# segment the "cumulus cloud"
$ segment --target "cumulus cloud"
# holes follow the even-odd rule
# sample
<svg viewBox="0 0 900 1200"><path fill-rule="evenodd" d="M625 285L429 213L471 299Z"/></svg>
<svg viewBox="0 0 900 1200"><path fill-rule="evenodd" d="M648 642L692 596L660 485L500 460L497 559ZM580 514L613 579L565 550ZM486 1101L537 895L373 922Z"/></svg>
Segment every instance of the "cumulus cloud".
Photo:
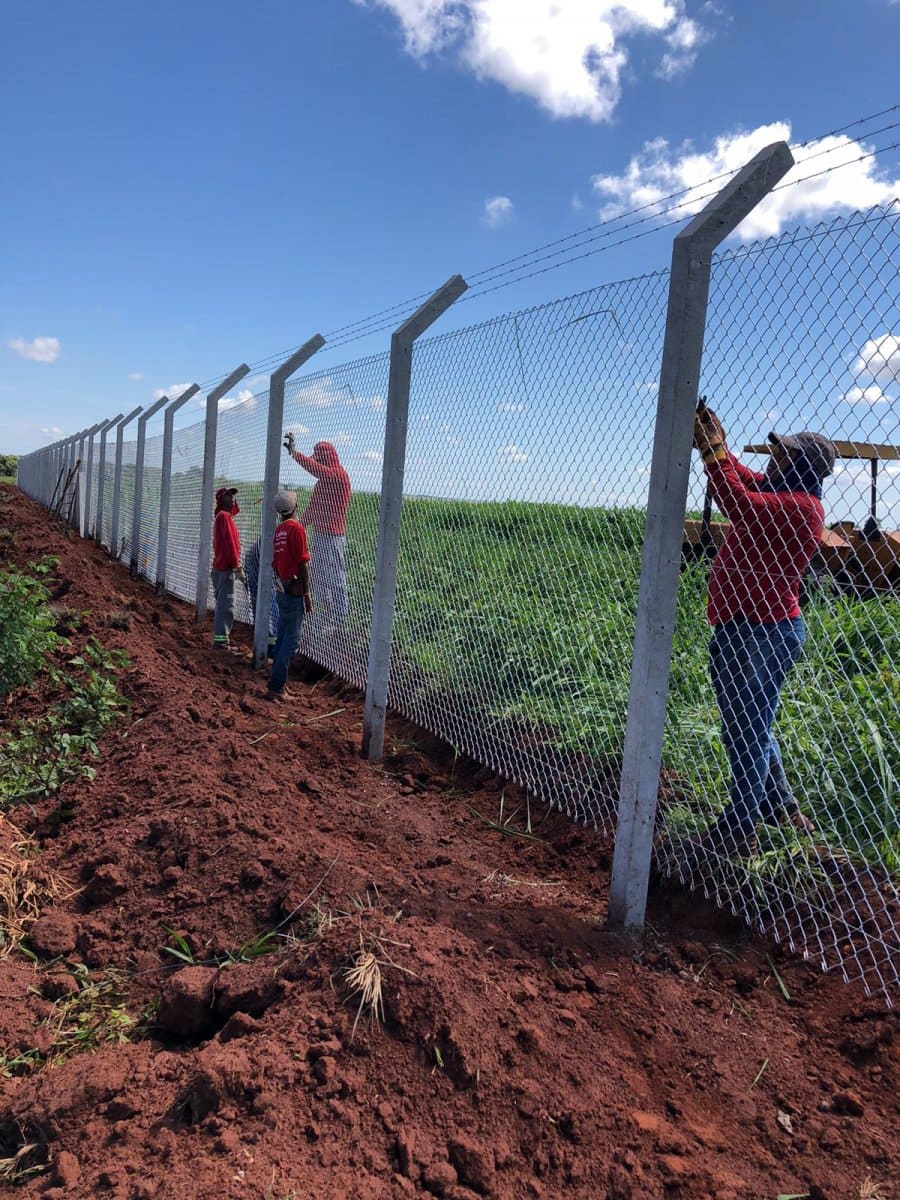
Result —
<svg viewBox="0 0 900 1200"><path fill-rule="evenodd" d="M494 81L510 91L530 97L556 118L584 118L597 122L610 120L618 103L629 60L627 40L657 38L662 56L658 73L667 79L689 68L709 32L687 14L685 0L521 0L355 0L364 7L380 7L393 13L402 26L407 53L420 60L443 52L452 54L479 78Z"/></svg>
<svg viewBox="0 0 900 1200"><path fill-rule="evenodd" d="M855 386L851 388L840 397L844 401L851 404L873 404L891 401L890 397L886 395L878 384L865 387Z"/></svg>
<svg viewBox="0 0 900 1200"><path fill-rule="evenodd" d="M854 372L858 377L864 375L880 383L900 382L900 335L888 333L867 341L862 348L853 368Z"/></svg>
<svg viewBox="0 0 900 1200"><path fill-rule="evenodd" d="M234 396L224 397L220 398L218 405L220 410L227 410L243 404L247 405L248 409L255 406L255 395L252 389L248 388L243 388ZM200 402L204 408L206 402L204 397Z"/></svg>
<svg viewBox="0 0 900 1200"><path fill-rule="evenodd" d="M60 427L54 426L41 428L39 432L46 439L52 442L64 437L64 432Z"/></svg>
<svg viewBox="0 0 900 1200"><path fill-rule="evenodd" d="M499 411L514 413L522 412L524 408L524 405L520 403L513 403L503 402L498 405Z"/></svg>
<svg viewBox="0 0 900 1200"><path fill-rule="evenodd" d="M515 444L510 444L503 447L500 453L501 460L508 463L517 463L527 461L529 455Z"/></svg>
<svg viewBox="0 0 900 1200"><path fill-rule="evenodd" d="M188 382L183 382L170 385L164 389L157 388L152 392L154 401L158 401L165 396L170 400L175 400L192 385Z"/></svg>
<svg viewBox="0 0 900 1200"><path fill-rule="evenodd" d="M481 220L484 225L493 228L497 227L509 221L513 214L514 208L512 200L505 196L494 196L486 199Z"/></svg>
<svg viewBox="0 0 900 1200"><path fill-rule="evenodd" d="M375 450L368 450L363 453L363 458L375 463L382 463L383 459L383 456L382 452Z"/></svg>
<svg viewBox="0 0 900 1200"><path fill-rule="evenodd" d="M61 344L56 337L39 336L29 341L19 337L8 341L8 347L20 357L43 363L53 363L58 359L61 352Z"/></svg>
<svg viewBox="0 0 900 1200"><path fill-rule="evenodd" d="M128 379L132 381L139 381L144 378L143 373L135 371L128 374Z"/></svg>
<svg viewBox="0 0 900 1200"><path fill-rule="evenodd" d="M699 211L725 179L747 163L760 149L778 140L790 141L790 122L774 122L751 130L723 134L705 151L688 141L674 148L663 137L647 142L619 175L595 175L591 181L595 193L603 203L598 216L606 221L630 209L640 208L650 215L663 212L677 202L676 217L687 217ZM775 191L765 198L741 224L736 234L744 241L775 235L792 222L817 220L827 215L890 202L897 196L900 182L884 176L873 157L863 158L873 147L843 135L832 135L793 149L795 165ZM678 193L674 202L665 198ZM705 181L722 176L711 184Z"/></svg>

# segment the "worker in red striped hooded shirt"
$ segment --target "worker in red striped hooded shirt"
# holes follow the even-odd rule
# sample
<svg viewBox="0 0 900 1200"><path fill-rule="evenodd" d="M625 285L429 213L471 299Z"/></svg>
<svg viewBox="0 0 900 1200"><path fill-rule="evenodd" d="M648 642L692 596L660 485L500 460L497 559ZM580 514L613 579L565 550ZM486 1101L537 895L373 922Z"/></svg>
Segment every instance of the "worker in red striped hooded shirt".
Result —
<svg viewBox="0 0 900 1200"><path fill-rule="evenodd" d="M710 671L722 721L722 737L731 764L731 800L711 829L691 844L702 853L751 854L756 847L755 829L760 821L775 824L789 822L803 833L814 829L790 790L773 728L783 682L802 651L805 634L799 603L800 586L823 532L822 480L833 472L836 447L823 435L807 431L792 435L769 434L772 455L764 475L749 470L728 449L724 429L715 414L702 403L695 420L694 445L702 457L712 495L731 527L715 559L709 581L707 615L714 632L710 646Z"/></svg>
<svg viewBox="0 0 900 1200"><path fill-rule="evenodd" d="M313 530L310 568L316 601L327 623L326 632L333 632L345 624L349 608L346 566L346 537L345 520L351 493L349 476L341 464L336 448L328 441L316 442L311 458L296 450L294 435L290 432L285 434L284 446L295 462L316 478L309 502L298 520Z"/></svg>

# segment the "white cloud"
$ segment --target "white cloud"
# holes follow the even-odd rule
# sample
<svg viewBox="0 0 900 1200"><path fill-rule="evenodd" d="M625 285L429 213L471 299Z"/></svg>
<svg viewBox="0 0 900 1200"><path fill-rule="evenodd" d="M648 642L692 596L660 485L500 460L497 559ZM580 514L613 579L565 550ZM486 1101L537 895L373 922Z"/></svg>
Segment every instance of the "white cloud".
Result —
<svg viewBox="0 0 900 1200"><path fill-rule="evenodd" d="M330 408L338 405L371 407L374 411L381 411L384 406L384 399L381 395L357 396L349 384L338 383L331 376L323 376L306 384L302 384L293 391L288 393L289 402L310 408Z"/></svg>
<svg viewBox="0 0 900 1200"><path fill-rule="evenodd" d="M246 405L248 410L255 407L255 394L250 388L243 388L234 396L220 398L218 405L219 409L225 411L236 407L240 405ZM205 408L206 401L203 397L198 403Z"/></svg>
<svg viewBox="0 0 900 1200"><path fill-rule="evenodd" d="M579 195L576 193L572 196L571 203L571 208L575 211L581 211L584 207L584 203Z"/></svg>
<svg viewBox="0 0 900 1200"><path fill-rule="evenodd" d="M498 407L500 411L515 413L522 412L524 408L524 405L520 403L508 403L504 402L499 404Z"/></svg>
<svg viewBox="0 0 900 1200"><path fill-rule="evenodd" d="M697 22L686 16L685 0L355 0L362 5L382 7L394 13L403 28L407 53L419 59L442 52L453 52L478 78L493 80L512 92L529 96L556 118L582 117L594 121L610 121L620 97L622 82L628 63L627 39L656 36L665 48L659 71L667 79L690 67L697 50L709 35Z"/></svg>
<svg viewBox="0 0 900 1200"><path fill-rule="evenodd" d="M778 140L790 141L791 123L778 121L752 130L722 134L708 150L698 150L690 141L673 148L663 137L648 141L620 175L595 175L591 182L595 192L604 202L599 218L609 220L634 207L659 216L677 202L676 217L686 217L699 211L717 189L762 148ZM857 162L872 148L843 135L829 136L793 150L796 163L777 190L764 199L742 223L737 234L743 241L775 235L793 221L812 221L840 211L850 211L892 201L898 194L900 181L884 178L872 156ZM679 192L674 202L665 198ZM717 176L724 176L713 183L705 182ZM806 180L790 187L792 180Z"/></svg>
<svg viewBox="0 0 900 1200"><path fill-rule="evenodd" d="M505 196L494 196L486 199L481 220L485 226L495 228L507 222L512 218L514 207L511 199Z"/></svg>
<svg viewBox="0 0 900 1200"><path fill-rule="evenodd" d="M382 463L383 459L383 455L382 452L375 450L368 450L363 453L363 458L376 463Z"/></svg>
<svg viewBox="0 0 900 1200"><path fill-rule="evenodd" d="M8 347L20 357L43 363L53 363L58 359L61 352L61 345L58 339L54 337L39 336L30 341L26 341L22 338L16 338L8 341Z"/></svg>
<svg viewBox="0 0 900 1200"><path fill-rule="evenodd" d="M504 462L515 463L527 461L529 455L513 443L503 447L500 453L501 458Z"/></svg>
<svg viewBox="0 0 900 1200"><path fill-rule="evenodd" d="M143 373L135 371L128 374L128 379L132 381L139 381L144 378Z"/></svg>
<svg viewBox="0 0 900 1200"><path fill-rule="evenodd" d="M850 404L873 404L885 402L890 402L890 397L886 395L878 384L865 387L853 386L839 398Z"/></svg>
<svg viewBox="0 0 900 1200"><path fill-rule="evenodd" d="M54 426L46 427L40 429L40 434L49 441L56 441L64 436L64 432L61 428Z"/></svg>
<svg viewBox="0 0 900 1200"><path fill-rule="evenodd" d="M353 440L352 436L348 432L342 431L338 431L331 439L333 445L338 446L347 446L351 444Z"/></svg>
<svg viewBox="0 0 900 1200"><path fill-rule="evenodd" d="M186 390L191 386L190 382L173 384L164 389L155 389L152 394L155 402L166 396L171 400L175 400Z"/></svg>
<svg viewBox="0 0 900 1200"><path fill-rule="evenodd" d="M865 375L880 383L900 382L900 335L892 334L885 334L868 341L863 346L853 367L854 375Z"/></svg>

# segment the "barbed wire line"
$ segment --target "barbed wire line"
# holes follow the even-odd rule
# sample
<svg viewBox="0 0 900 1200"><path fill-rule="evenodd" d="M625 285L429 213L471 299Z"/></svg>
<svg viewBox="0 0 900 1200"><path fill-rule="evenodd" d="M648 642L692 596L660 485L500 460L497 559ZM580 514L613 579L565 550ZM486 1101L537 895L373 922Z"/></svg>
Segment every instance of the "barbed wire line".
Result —
<svg viewBox="0 0 900 1200"><path fill-rule="evenodd" d="M464 273L470 287L465 299L490 294L500 288L483 286L507 275L558 257L560 268L589 256L585 254L572 255L571 251L618 235L641 224L654 222L651 232L663 231L674 222L658 223L660 218L712 197L717 189L697 195L697 191L731 177L735 172L725 171L646 203L477 271ZM432 288L325 333L329 349L336 349L394 326L431 295ZM798 142L794 149L801 149L900 111L899 103ZM260 373L282 362L297 350L296 346L270 354L250 364L252 373ZM897 148L896 142L832 168L839 170ZM873 130L862 131L860 137L873 137L900 127L900 122L892 122ZM804 161L841 152L847 148L846 143L822 149ZM779 185L774 191L799 185L818 175L810 175ZM545 273L546 268L517 276L508 283L521 282ZM634 239L628 238L611 242L608 248L612 249ZM221 376L202 382L203 390L213 386Z"/></svg>

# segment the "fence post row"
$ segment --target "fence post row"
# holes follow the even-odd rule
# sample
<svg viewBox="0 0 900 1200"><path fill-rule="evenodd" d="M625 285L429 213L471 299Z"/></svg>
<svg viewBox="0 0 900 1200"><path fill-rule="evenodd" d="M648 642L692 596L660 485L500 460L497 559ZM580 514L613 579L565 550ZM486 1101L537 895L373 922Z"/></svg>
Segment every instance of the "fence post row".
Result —
<svg viewBox="0 0 900 1200"><path fill-rule="evenodd" d="M93 527L93 538L99 544L101 540L105 484L107 437L110 430L124 415L120 412L105 423L100 432L100 447L97 471L97 502L94 510Z"/></svg>
<svg viewBox="0 0 900 1200"><path fill-rule="evenodd" d="M269 619L273 589L273 578L270 553L264 548L271 547L275 525L273 502L278 489L283 433L284 390L286 379L326 343L321 334L316 334L270 375L267 426L266 452L260 528L261 549L254 624L253 653L254 666L258 668L265 664L269 634Z"/></svg>
<svg viewBox="0 0 900 1200"><path fill-rule="evenodd" d="M130 574L137 577L139 552L145 448L147 422L162 408L170 402L168 395L164 395L141 414L138 420L138 430L135 465L133 510L132 515L132 532L130 554Z"/></svg>
<svg viewBox="0 0 900 1200"><path fill-rule="evenodd" d="M467 289L468 285L461 275L454 275L392 334L386 418L372 619L365 698L362 749L363 755L370 760L381 758L383 749L396 585L400 522L402 505L413 346L417 338L437 320Z"/></svg>
<svg viewBox="0 0 900 1200"><path fill-rule="evenodd" d="M217 443L218 403L250 370L248 364L241 364L206 396L204 435L204 452L200 499L198 568L195 599L195 615L198 622L205 618L208 604L209 580L212 552L213 497L215 484L215 467Z"/></svg>
<svg viewBox="0 0 900 1200"><path fill-rule="evenodd" d="M689 478L693 421L698 395L712 253L788 171L794 161L786 142L775 143L760 151L674 239L636 621L608 919L610 928L628 933L643 928L651 862L684 521Z"/></svg>
<svg viewBox="0 0 900 1200"><path fill-rule="evenodd" d="M171 487L171 476L175 413L199 391L199 385L192 384L166 408L164 419L164 431L162 457L162 469L159 511L157 555L157 568L155 584L157 593L161 593L165 588L166 565Z"/></svg>
<svg viewBox="0 0 900 1200"><path fill-rule="evenodd" d="M134 409L119 420L116 429L116 445L114 463L109 549L113 557L117 559L121 552L118 544L121 504L121 487L124 427L142 412L142 406L138 405ZM99 536L102 540L102 527Z"/></svg>

